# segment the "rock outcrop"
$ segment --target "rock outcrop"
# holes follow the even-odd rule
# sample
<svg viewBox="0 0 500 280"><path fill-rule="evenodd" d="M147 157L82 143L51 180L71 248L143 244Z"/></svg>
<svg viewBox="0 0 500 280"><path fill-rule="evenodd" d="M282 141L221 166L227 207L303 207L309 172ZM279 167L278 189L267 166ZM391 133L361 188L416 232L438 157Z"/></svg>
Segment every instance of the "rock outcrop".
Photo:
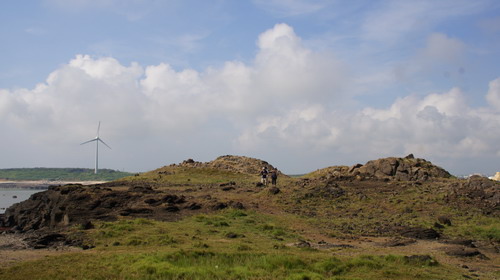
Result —
<svg viewBox="0 0 500 280"><path fill-rule="evenodd" d="M262 167L266 167L269 171L275 168L275 167L267 162L262 160L243 156L225 155L219 157L212 161L208 162L199 162L192 159L188 159L183 161L182 163L169 165L172 167L177 167L200 168L211 168L226 171L241 173L245 174L256 175L260 173ZM279 175L283 176L283 174L279 171ZM158 172L162 173L161 167Z"/></svg>
<svg viewBox="0 0 500 280"><path fill-rule="evenodd" d="M99 186L66 185L50 187L47 191L36 193L27 200L16 204L8 208L3 216L0 226L11 228L16 231L25 232L30 230L53 229L76 224L86 226L92 220L99 220L112 221L121 216L146 217L164 220L174 220L178 218L181 210L189 212L204 208L203 203L197 200L179 195L157 191L147 186L134 185L124 190L115 189Z"/></svg>
<svg viewBox="0 0 500 280"><path fill-rule="evenodd" d="M416 158L411 154L403 158L391 157L368 161L366 164L356 164L350 167L346 166L333 166L318 170L310 174L311 177L327 179L342 180L385 180L408 181L426 181L438 178L452 178L451 174L442 168L433 164L425 159Z"/></svg>
<svg viewBox="0 0 500 280"><path fill-rule="evenodd" d="M360 176L364 178L386 179L390 179L402 181L426 181L435 178L449 178L453 176L442 168L432 164L432 163L423 159L416 158L411 154L403 158L392 157L369 161L364 165L356 165L349 169L349 173L353 176Z"/></svg>
<svg viewBox="0 0 500 280"><path fill-rule="evenodd" d="M470 177L466 180L461 180L451 184L450 192L445 199L448 202L455 204L464 204L456 206L465 206L480 209L486 214L499 213L500 211L500 182L491 180L484 177L475 175Z"/></svg>

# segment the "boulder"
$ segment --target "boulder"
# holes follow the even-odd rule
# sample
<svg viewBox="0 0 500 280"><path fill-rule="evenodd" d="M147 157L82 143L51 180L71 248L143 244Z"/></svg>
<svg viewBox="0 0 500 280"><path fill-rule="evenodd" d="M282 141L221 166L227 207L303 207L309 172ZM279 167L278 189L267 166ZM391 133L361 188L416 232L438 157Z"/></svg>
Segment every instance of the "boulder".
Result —
<svg viewBox="0 0 500 280"><path fill-rule="evenodd" d="M452 225L451 220L449 217L445 216L439 216L438 219L439 223L443 224L447 226L451 226Z"/></svg>
<svg viewBox="0 0 500 280"><path fill-rule="evenodd" d="M471 248L463 247L451 247L444 250L447 255L458 257L471 257L478 256L482 258L486 258L485 257L479 250Z"/></svg>
<svg viewBox="0 0 500 280"><path fill-rule="evenodd" d="M278 194L279 192L280 194L280 189L276 187L272 187L269 189L269 193L273 194L274 195Z"/></svg>
<svg viewBox="0 0 500 280"><path fill-rule="evenodd" d="M481 176L472 176L465 180L460 180L451 184L450 190L445 200L446 202L455 204L460 207L471 207L481 209L486 214L491 214L493 215L500 212L500 182L491 180Z"/></svg>
<svg viewBox="0 0 500 280"><path fill-rule="evenodd" d="M379 179L391 179L403 181L426 181L432 178L449 178L452 176L447 171L423 159L415 158L411 155L404 158L398 158L392 157L369 161L364 165L358 168L357 170L361 176L369 177Z"/></svg>

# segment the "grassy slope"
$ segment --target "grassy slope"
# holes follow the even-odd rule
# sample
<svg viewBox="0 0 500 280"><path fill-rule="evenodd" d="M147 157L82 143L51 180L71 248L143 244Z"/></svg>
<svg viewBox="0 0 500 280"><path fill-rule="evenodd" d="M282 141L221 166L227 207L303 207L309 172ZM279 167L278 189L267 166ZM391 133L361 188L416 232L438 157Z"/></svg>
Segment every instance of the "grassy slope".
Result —
<svg viewBox="0 0 500 280"><path fill-rule="evenodd" d="M47 180L70 181L109 181L116 180L133 174L124 172L107 169L100 169L98 174L94 174L94 169L74 168L15 168L13 169L0 169L0 179L15 180Z"/></svg>
<svg viewBox="0 0 500 280"><path fill-rule="evenodd" d="M73 253L17 265L0 271L0 278L5 279L27 279L35 275L40 279L461 279L461 273L455 268L437 263L435 260L411 261L397 255L368 255L358 254L354 257L334 256L331 251L286 246L302 237L284 224L284 220L252 211L226 210L216 214L195 216L173 223L160 222L143 219L127 220L111 223L101 223L87 233L90 242L97 246L92 250L80 253ZM360 251L356 249L345 249L344 251Z"/></svg>
<svg viewBox="0 0 500 280"><path fill-rule="evenodd" d="M455 265L439 261L446 258L443 254L431 250L425 253L433 257L432 261L410 261L402 256L419 253L373 246L370 250L360 245L353 248L335 248L327 249L299 248L290 244L302 240L319 241L313 237L341 240L355 240L363 235L374 236L385 236L385 232L376 232L386 224L397 224L428 227L434 223L438 214L446 214L452 218L453 225L442 230L445 235L484 240L499 240L498 228L500 224L497 218L487 217L472 209L463 212L441 201L445 191L440 192L440 182L411 186L383 182L363 185L357 188L346 183L339 183L347 194L337 198L328 198L316 193L314 184L302 185L303 179L282 177L279 181L281 192L277 195L271 195L265 190L254 192L222 192L212 188L208 189L212 196L243 201L247 207L256 201L260 206L242 210L230 209L185 218L176 222L161 222L144 219L124 220L111 223L97 222L95 229L85 231L77 228L72 228L72 234L84 234L88 244L97 246L91 250L45 258L40 260L22 263L0 270L0 279L25 279L37 275L38 279L461 279L467 271ZM165 167L139 176L125 178L120 181L136 181L154 184L160 189L185 189L200 185L213 185L233 181L242 189L253 187L259 176L234 173L207 168ZM480 279L493 279L500 277L499 273L489 272Z"/></svg>

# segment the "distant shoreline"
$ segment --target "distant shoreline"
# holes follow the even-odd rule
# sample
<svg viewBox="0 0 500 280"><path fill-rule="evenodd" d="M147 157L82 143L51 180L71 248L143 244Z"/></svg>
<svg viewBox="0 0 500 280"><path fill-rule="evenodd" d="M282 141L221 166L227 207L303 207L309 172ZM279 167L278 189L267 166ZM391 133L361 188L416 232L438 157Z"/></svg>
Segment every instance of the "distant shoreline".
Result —
<svg viewBox="0 0 500 280"><path fill-rule="evenodd" d="M0 179L0 188L13 188L36 189L48 189L49 186L56 185L79 184L84 185L88 185L101 184L107 181L61 181L39 180L23 180L17 181Z"/></svg>

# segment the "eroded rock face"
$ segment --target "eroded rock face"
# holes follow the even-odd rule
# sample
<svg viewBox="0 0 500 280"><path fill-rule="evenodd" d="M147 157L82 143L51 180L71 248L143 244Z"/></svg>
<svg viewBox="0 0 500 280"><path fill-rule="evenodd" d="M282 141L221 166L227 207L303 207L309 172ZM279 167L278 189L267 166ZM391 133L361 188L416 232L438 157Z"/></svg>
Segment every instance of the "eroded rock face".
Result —
<svg viewBox="0 0 500 280"><path fill-rule="evenodd" d="M30 199L14 205L7 209L2 220L2 226L9 227L22 232L33 230L58 228L73 224L83 224L91 220L103 220L110 221L115 220L120 216L149 217L164 220L174 220L181 210L191 211L201 209L202 204L182 196L157 191L147 186L133 186L126 190L114 190L110 188L95 186L68 185L51 187L46 191L34 194Z"/></svg>
<svg viewBox="0 0 500 280"><path fill-rule="evenodd" d="M500 182L491 180L487 178L479 176L472 176L466 180L462 180L452 183L449 195L444 199L448 202L456 204L463 204L469 207L472 207L480 209L487 214L496 213L500 212Z"/></svg>

